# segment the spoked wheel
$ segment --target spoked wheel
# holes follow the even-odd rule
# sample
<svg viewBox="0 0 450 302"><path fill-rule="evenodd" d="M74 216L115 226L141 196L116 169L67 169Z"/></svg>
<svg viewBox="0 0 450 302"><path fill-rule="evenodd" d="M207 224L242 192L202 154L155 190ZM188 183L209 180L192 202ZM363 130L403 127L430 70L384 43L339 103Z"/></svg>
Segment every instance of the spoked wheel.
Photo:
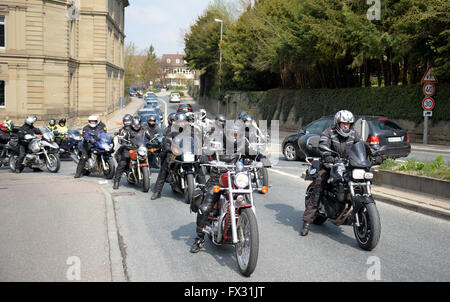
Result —
<svg viewBox="0 0 450 302"><path fill-rule="evenodd" d="M237 230L238 242L235 246L235 251L239 269L243 275L249 277L254 271L256 267L258 257L259 247L259 238L257 222L256 217L250 207L242 210L239 216L237 224Z"/></svg>
<svg viewBox="0 0 450 302"><path fill-rule="evenodd" d="M297 158L297 156L295 148L293 144L291 143L287 143L284 148L283 152L285 157L288 161L295 161Z"/></svg>
<svg viewBox="0 0 450 302"><path fill-rule="evenodd" d="M360 226L358 226L354 222L353 227L356 239L360 247L365 250L370 251L376 247L378 243L380 237L381 231L381 226L379 214L377 209L375 203L366 203L360 210L357 214Z"/></svg>
<svg viewBox="0 0 450 302"><path fill-rule="evenodd" d="M47 170L52 173L56 173L59 171L61 163L59 155L55 153L49 153L48 156L48 160L46 163Z"/></svg>

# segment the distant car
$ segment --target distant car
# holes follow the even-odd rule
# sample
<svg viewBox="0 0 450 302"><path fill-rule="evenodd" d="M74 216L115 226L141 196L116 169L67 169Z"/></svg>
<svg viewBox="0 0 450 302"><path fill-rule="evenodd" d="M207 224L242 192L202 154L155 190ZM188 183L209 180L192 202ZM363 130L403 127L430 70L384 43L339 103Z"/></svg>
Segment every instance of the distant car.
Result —
<svg viewBox="0 0 450 302"><path fill-rule="evenodd" d="M137 96L138 98L142 98L143 97L143 93L140 89L138 92L137 90Z"/></svg>
<svg viewBox="0 0 450 302"><path fill-rule="evenodd" d="M169 101L171 103L179 103L181 100L180 94L178 93L171 93Z"/></svg>
<svg viewBox="0 0 450 302"><path fill-rule="evenodd" d="M177 114L178 112L182 112L186 113L189 112L193 112L193 110L192 105L188 104L180 104L177 109Z"/></svg>
<svg viewBox="0 0 450 302"><path fill-rule="evenodd" d="M148 97L151 96L156 98L156 94L155 93L151 91L147 91L144 96L144 97Z"/></svg>
<svg viewBox="0 0 450 302"><path fill-rule="evenodd" d="M393 120L386 117L378 116L365 116L355 116L356 120L354 125L354 129L359 132L370 146L375 150L385 146L385 151L383 151L383 157L395 158L406 157L410 154L411 150L410 139L406 129L402 128L398 123ZM287 136L282 143L282 151L287 161L303 160L307 157L316 157L320 156L318 148L311 147L309 143L313 137L317 141L324 130L333 126L334 116L325 116L311 123L304 128L299 130L297 134Z"/></svg>
<svg viewBox="0 0 450 302"><path fill-rule="evenodd" d="M145 107L149 106L158 107L159 107L159 104L157 100L146 100L146 105Z"/></svg>
<svg viewBox="0 0 450 302"><path fill-rule="evenodd" d="M133 89L129 89L129 95L132 97L136 97L137 96L137 92Z"/></svg>

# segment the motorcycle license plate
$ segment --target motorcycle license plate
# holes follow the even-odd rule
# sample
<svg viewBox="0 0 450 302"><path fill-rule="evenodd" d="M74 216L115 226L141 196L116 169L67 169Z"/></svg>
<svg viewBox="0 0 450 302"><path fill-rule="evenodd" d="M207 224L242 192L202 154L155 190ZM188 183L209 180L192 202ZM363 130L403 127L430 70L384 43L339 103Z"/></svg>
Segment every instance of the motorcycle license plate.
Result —
<svg viewBox="0 0 450 302"><path fill-rule="evenodd" d="M390 142L401 142L403 139L403 137L389 137L387 138L388 142L392 143Z"/></svg>

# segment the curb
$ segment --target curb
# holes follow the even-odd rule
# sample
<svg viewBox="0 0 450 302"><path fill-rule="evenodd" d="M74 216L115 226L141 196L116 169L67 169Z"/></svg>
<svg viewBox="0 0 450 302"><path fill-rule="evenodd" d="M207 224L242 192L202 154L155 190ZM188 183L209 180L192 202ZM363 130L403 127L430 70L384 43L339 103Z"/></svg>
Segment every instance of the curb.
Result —
<svg viewBox="0 0 450 302"><path fill-rule="evenodd" d="M105 197L106 211L107 230L108 234L109 246L110 259L111 267L111 274L112 282L124 282L128 281L125 273L123 259L124 259L120 249L118 229L116 219L113 200L111 194L104 188L101 185L100 187Z"/></svg>
<svg viewBox="0 0 450 302"><path fill-rule="evenodd" d="M404 201L397 199L391 198L381 195L372 192L373 198L374 196L375 201L378 201L390 204L396 206L425 215L450 221L450 213L446 211L440 209L436 207L432 208L425 207L420 205L420 203L412 203Z"/></svg>

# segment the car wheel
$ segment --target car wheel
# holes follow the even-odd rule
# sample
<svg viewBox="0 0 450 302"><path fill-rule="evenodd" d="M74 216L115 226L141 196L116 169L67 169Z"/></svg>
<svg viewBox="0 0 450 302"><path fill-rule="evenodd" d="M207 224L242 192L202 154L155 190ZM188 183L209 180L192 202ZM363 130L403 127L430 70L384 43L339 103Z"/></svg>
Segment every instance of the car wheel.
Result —
<svg viewBox="0 0 450 302"><path fill-rule="evenodd" d="M293 161L297 160L297 156L295 148L293 144L292 143L288 143L284 146L283 151L283 153L287 161Z"/></svg>

